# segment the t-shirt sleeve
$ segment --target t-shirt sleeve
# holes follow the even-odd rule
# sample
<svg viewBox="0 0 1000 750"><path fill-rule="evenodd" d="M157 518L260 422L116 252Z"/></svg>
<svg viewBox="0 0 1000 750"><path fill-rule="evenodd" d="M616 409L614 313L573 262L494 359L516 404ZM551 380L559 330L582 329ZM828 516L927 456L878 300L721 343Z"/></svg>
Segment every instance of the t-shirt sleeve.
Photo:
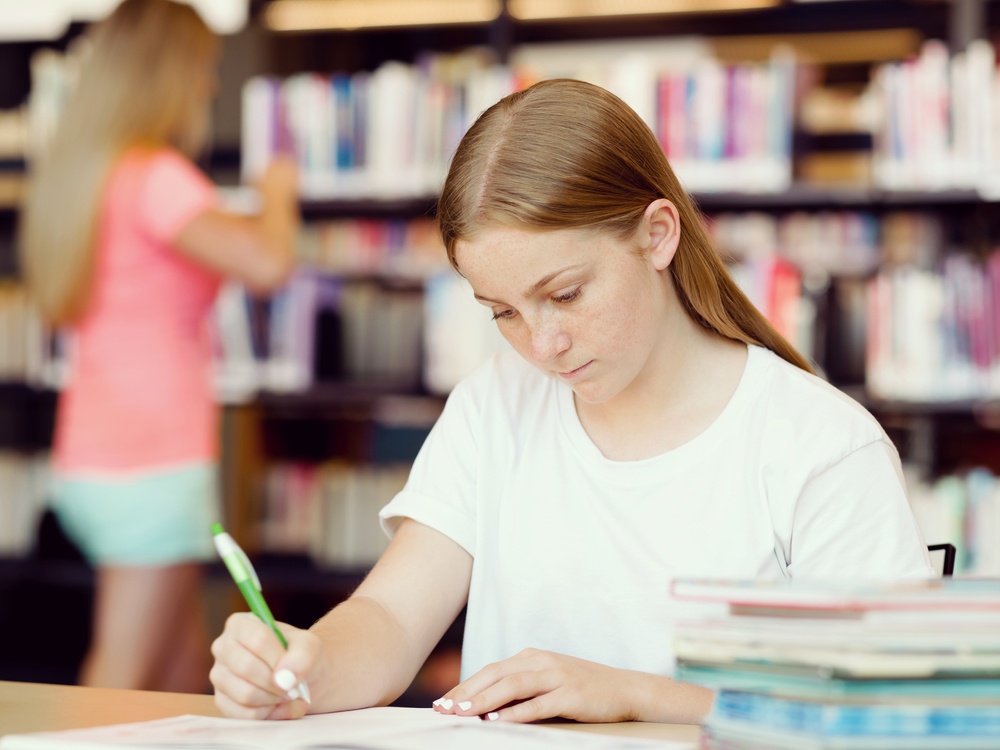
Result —
<svg viewBox="0 0 1000 750"><path fill-rule="evenodd" d="M217 205L217 192L215 186L194 164L177 152L164 149L153 157L148 176L144 183L139 203L140 220L144 228L156 240L167 245L172 245L180 233L193 218Z"/></svg>
<svg viewBox="0 0 1000 750"><path fill-rule="evenodd" d="M479 455L478 440L480 411L466 383L461 383L450 395L444 410L419 451L405 486L381 511L379 517L383 529L391 538L404 518L411 518L440 532L460 545L471 555L475 556L477 477Z"/></svg>
<svg viewBox="0 0 1000 750"><path fill-rule="evenodd" d="M895 449L883 439L856 449L839 461L810 478L803 488L796 502L793 519L791 551L788 573L794 578L861 578L884 579L933 577L934 573L925 543L909 504Z"/></svg>

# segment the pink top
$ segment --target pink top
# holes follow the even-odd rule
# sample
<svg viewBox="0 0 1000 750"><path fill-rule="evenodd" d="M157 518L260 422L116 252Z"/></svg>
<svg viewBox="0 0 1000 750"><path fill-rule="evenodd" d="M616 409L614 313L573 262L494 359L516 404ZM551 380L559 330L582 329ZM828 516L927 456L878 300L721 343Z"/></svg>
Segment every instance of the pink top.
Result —
<svg viewBox="0 0 1000 750"><path fill-rule="evenodd" d="M75 328L69 383L59 398L53 454L54 467L61 472L99 471L155 468L216 459L218 452L218 417L210 381L211 350L204 323L221 281L208 269L184 257L172 246L179 233L193 218L216 205L216 188L190 161L172 149L145 150L137 148L126 152L111 169L99 220L94 286L87 314Z"/></svg>

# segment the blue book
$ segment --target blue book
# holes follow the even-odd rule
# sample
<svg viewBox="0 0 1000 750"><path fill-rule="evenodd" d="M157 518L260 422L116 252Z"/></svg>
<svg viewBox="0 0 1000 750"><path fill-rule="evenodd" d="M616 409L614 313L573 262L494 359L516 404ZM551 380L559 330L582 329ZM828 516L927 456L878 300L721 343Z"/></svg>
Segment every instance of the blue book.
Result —
<svg viewBox="0 0 1000 750"><path fill-rule="evenodd" d="M1000 704L1000 679L848 679L831 676L821 668L816 668L810 673L795 667L784 671L777 668L754 670L743 665L733 669L679 663L674 675L677 680L696 684L718 690L743 690L779 697L831 700L863 698L868 701L895 702L902 698L923 698L927 699L948 698L990 699Z"/></svg>
<svg viewBox="0 0 1000 750"><path fill-rule="evenodd" d="M346 170L354 166L354 142L356 137L355 128L354 102L351 77L347 74L337 73L332 76L331 81L336 127L336 169L341 170Z"/></svg>
<svg viewBox="0 0 1000 750"><path fill-rule="evenodd" d="M720 739L766 742L769 747L891 748L943 747L1000 747L1000 706L996 702L923 704L907 702L891 704L837 703L778 697L739 691L722 690L718 695L706 725L706 735Z"/></svg>

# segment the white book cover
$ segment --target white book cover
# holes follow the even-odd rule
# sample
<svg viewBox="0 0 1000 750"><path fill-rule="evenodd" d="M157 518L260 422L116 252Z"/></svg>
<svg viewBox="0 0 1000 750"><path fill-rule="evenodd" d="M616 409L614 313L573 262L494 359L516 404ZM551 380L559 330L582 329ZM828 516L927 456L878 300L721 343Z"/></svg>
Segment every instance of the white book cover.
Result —
<svg viewBox="0 0 1000 750"><path fill-rule="evenodd" d="M477 302L467 281L450 269L429 277L425 286L423 343L424 347L424 385L432 393L447 394L462 379L496 352L509 350L509 346L498 330L496 323L490 320L489 310Z"/></svg>
<svg viewBox="0 0 1000 750"><path fill-rule="evenodd" d="M275 138L275 122L277 103L277 83L271 79L263 77L253 77L246 82L242 90L241 143L241 174L244 182L251 183L261 176L273 155Z"/></svg>
<svg viewBox="0 0 1000 750"><path fill-rule="evenodd" d="M370 77L369 94L368 131L364 136L372 146L367 174L369 194L384 197L395 197L422 194L422 178L418 172L414 151L413 121L415 112L416 72L412 67L398 62L388 62L380 66Z"/></svg>
<svg viewBox="0 0 1000 750"><path fill-rule="evenodd" d="M212 320L219 347L219 355L214 364L214 379L217 395L224 402L240 402L251 398L259 387L261 374L253 349L252 337L247 309L246 293L242 285L237 282L230 281L223 284L215 303Z"/></svg>

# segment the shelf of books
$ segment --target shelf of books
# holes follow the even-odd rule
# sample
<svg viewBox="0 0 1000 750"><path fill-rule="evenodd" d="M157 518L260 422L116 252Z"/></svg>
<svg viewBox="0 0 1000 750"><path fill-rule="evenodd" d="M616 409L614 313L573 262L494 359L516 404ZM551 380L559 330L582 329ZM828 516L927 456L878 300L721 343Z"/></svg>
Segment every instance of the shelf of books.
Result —
<svg viewBox="0 0 1000 750"><path fill-rule="evenodd" d="M498 65L481 52L428 56L414 65L388 61L373 71L327 76L304 72L282 80L257 76L246 83L243 92L243 178L252 180L275 153L293 151L298 157L304 195L310 202L360 196L395 200L433 195L441 185L451 155L459 139L478 114L501 97L540 78L562 75L595 80L622 94L653 128L685 184L692 190L717 190L725 186L753 192L775 192L789 187L791 180L791 129L795 65L791 57L778 53L763 63L725 66L695 42L666 44L631 43L623 57L620 47L610 48L603 68L585 69L594 65L593 45L561 49L558 56L533 48L516 49L510 65ZM684 58L697 61L687 67L657 72L664 60Z"/></svg>
<svg viewBox="0 0 1000 750"><path fill-rule="evenodd" d="M275 152L292 152L300 163L304 225L298 244L300 268L286 288L266 300L252 299L235 285L224 288L210 324L216 359L214 378L221 403L270 435L250 458L261 462L259 482L240 491L261 509L253 519L262 550L312 554L327 565L367 564L376 548L346 549L314 536L330 525L315 518L355 518L357 487L390 487L448 392L463 375L504 344L461 280L447 265L433 223L434 201L456 143L478 113L507 93L545 77L572 76L600 83L626 99L653 129L682 182L695 196L738 281L771 321L838 385L855 386L876 414L978 414L1000 401L1000 230L994 215L1000 192L1000 83L993 46L983 39L954 54L918 29L944 29L948 3L879 2L850 4L855 21L840 2L792 3L740 20L767 34L758 38L698 33L719 26L702 13L671 20L672 37L650 37L653 23L562 27L518 21L510 48L419 54L409 64L385 55L368 69L252 77L241 83L241 143L214 159L251 182ZM1000 535L994 520L1000 459L987 467L961 467L956 476L931 478L924 472L910 485L915 498L947 497L922 514L930 534L961 544L959 572L998 570L983 549ZM22 309L23 295L12 282L10 294L0 292L0 378L52 392L65 376L64 341L48 333ZM52 50L38 53L29 107L0 119L0 159L7 159L3 144L19 144L20 160L51 132L73 63ZM388 460L326 463L319 457L265 444L285 439L282 425L310 422L366 425L361 443ZM607 35L630 28L629 39L550 42L551 38ZM822 70L824 61L855 76L844 86ZM837 141L849 151L826 154L801 149ZM7 551L23 549L23 532L13 532ZM321 426L315 427L318 447L333 445ZM23 502L29 517L37 506L30 497ZM297 43L283 36L280 50Z"/></svg>

